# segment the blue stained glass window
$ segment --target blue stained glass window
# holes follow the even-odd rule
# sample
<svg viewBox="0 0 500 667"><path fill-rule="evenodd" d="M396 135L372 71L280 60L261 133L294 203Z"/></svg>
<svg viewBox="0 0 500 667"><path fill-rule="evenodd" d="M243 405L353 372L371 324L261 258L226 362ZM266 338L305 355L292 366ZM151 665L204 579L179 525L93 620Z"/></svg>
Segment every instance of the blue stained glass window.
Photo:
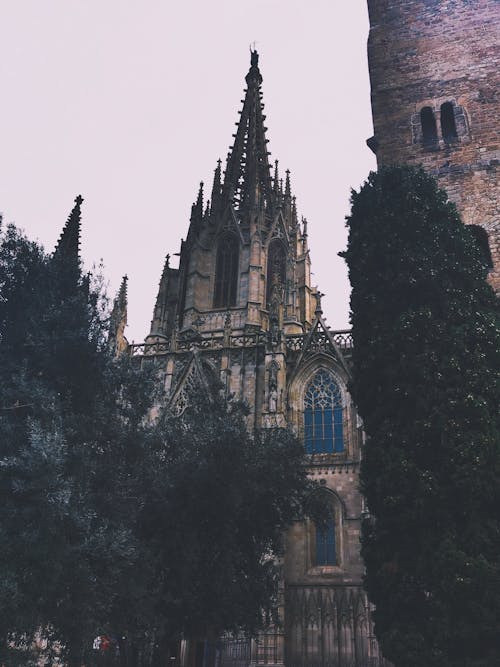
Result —
<svg viewBox="0 0 500 667"><path fill-rule="evenodd" d="M315 375L309 383L306 389L304 401L304 436L306 452L312 454L317 453L340 452L344 450L343 427L343 408L340 390L332 374L322 368Z"/></svg>
<svg viewBox="0 0 500 667"><path fill-rule="evenodd" d="M335 523L333 518L329 518L325 526L320 527L316 527L316 542L315 565L337 565L335 531Z"/></svg>

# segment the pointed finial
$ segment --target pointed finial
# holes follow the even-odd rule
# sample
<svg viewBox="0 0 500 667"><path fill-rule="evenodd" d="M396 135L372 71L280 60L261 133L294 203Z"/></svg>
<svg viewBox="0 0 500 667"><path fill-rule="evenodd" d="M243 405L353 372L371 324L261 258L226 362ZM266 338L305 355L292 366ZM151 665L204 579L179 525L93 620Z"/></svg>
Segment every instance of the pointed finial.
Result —
<svg viewBox="0 0 500 667"><path fill-rule="evenodd" d="M262 77L260 73L258 65L259 59L259 54L255 48L250 47L251 60L251 64L250 69L246 77L246 81L248 86L250 87L252 83L259 85L262 81Z"/></svg>
<svg viewBox="0 0 500 667"><path fill-rule="evenodd" d="M54 254L59 256L72 257L79 262L79 249L80 237L81 215L81 205L85 199L79 194L74 201L74 206L66 222L55 249Z"/></svg>
<svg viewBox="0 0 500 667"><path fill-rule="evenodd" d="M291 198L290 172L289 168L286 170L285 190L285 197Z"/></svg>
<svg viewBox="0 0 500 667"><path fill-rule="evenodd" d="M306 254L308 250L308 235L307 228L308 224L306 218L302 217L302 224L303 228L302 235L302 254Z"/></svg>
<svg viewBox="0 0 500 667"><path fill-rule="evenodd" d="M203 191L204 183L202 180L200 183L196 204L198 208L199 208L201 212L203 208Z"/></svg>
<svg viewBox="0 0 500 667"><path fill-rule="evenodd" d="M298 222L297 217L297 211L296 200L296 196L293 196L292 199L292 222L293 222L296 227Z"/></svg>
<svg viewBox="0 0 500 667"><path fill-rule="evenodd" d="M122 279L116 300L123 311L127 306L127 297L128 277L126 273Z"/></svg>
<svg viewBox="0 0 500 667"><path fill-rule="evenodd" d="M315 311L315 315L319 316L323 314L323 312L321 302L321 298L325 295L318 290L315 294L316 299L317 303Z"/></svg>
<svg viewBox="0 0 500 667"><path fill-rule="evenodd" d="M121 282L120 287L113 303L113 307L110 318L108 337L108 345L116 357L121 354L128 348L128 342L124 334L125 327L127 326L127 290L128 276L124 275Z"/></svg>
<svg viewBox="0 0 500 667"><path fill-rule="evenodd" d="M275 162L274 179L274 190L275 194L279 194L279 173L278 168L279 162L276 158Z"/></svg>
<svg viewBox="0 0 500 667"><path fill-rule="evenodd" d="M253 45L253 50L251 45L250 47L251 59L251 67L258 67L259 54L258 53L255 47L256 43L254 40Z"/></svg>
<svg viewBox="0 0 500 667"><path fill-rule="evenodd" d="M221 193L221 166L222 162L220 158L217 161L217 166L214 172L214 176L211 197L212 206L212 210L217 209L219 200Z"/></svg>

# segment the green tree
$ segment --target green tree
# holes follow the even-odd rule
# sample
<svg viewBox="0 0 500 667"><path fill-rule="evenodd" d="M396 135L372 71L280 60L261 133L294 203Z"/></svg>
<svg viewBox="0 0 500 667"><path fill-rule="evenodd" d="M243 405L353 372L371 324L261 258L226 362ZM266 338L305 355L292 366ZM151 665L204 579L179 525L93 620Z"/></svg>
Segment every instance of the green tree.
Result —
<svg viewBox="0 0 500 667"><path fill-rule="evenodd" d="M304 515L305 502L317 486L307 478L303 445L288 431L281 429L248 433L245 406L237 402L229 403L216 395L209 397L199 393L191 396L189 406L181 416L175 417L165 412L159 422L156 444L152 449L150 493L142 512L141 531L156 561L156 588L154 593L159 634L169 641L180 637L216 639L224 631L254 631L270 620L275 606L279 576L278 558L282 551L283 531Z"/></svg>
<svg viewBox="0 0 500 667"><path fill-rule="evenodd" d="M368 434L362 466L362 487L372 517L364 526L362 550L366 565L366 588L375 608L375 630L385 655L398 667L485 667L500 663L500 433L499 415L500 327L497 298L486 282L487 268L470 231L461 222L454 206L422 168L390 167L371 174L359 193L353 192L346 257L352 286L351 313L354 343L352 391Z"/></svg>
<svg viewBox="0 0 500 667"><path fill-rule="evenodd" d="M159 641L161 649L181 636L213 639L225 630L255 630L269 618L275 603L282 532L303 514L304 501L316 487L307 477L302 444L284 430L251 434L247 430L244 406L235 402L229 405L215 394L208 397L193 394L185 414L175 418L165 410L154 421L152 408L161 404L155 363L136 364L126 356L115 359L107 342L107 322L98 280L82 273L78 246L82 198L77 199L54 253L48 255L11 225L0 234L0 541L0 636L11 640L2 644L4 664L28 664L31 641L38 630L61 646L68 666L78 666L97 633L121 632L143 653L132 658L134 665L148 664L151 644Z"/></svg>
<svg viewBox="0 0 500 667"><path fill-rule="evenodd" d="M139 510L137 485L133 475L134 462L142 459L151 428L147 419L155 394L152 377L125 360L114 361L106 343L107 325L98 283L90 276L82 275L78 250L81 197L77 199L54 253L49 255L11 226L4 230L0 242L0 480L0 536L3 546L0 556L0 634L16 646L30 646L30 639L38 629L62 643L69 665L80 664L83 651L99 630L130 628L140 631L141 621L128 615L123 599L132 605L148 569L138 566L142 551L134 535L134 518ZM9 656L10 665L19 651ZM6 652L10 644L1 643Z"/></svg>

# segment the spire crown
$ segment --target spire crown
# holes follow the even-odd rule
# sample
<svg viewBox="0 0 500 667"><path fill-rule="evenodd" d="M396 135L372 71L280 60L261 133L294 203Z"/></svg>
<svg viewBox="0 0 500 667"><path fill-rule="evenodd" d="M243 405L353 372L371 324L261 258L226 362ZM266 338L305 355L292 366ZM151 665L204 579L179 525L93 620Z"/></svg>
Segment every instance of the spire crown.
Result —
<svg viewBox="0 0 500 667"><path fill-rule="evenodd" d="M259 56L258 51L250 49L251 57L251 64L250 69L245 79L250 88L251 82L257 82L257 85L261 85L259 84L262 83L262 77L258 66Z"/></svg>
<svg viewBox="0 0 500 667"><path fill-rule="evenodd" d="M269 156L267 149L266 128L264 124L264 118L260 87L262 79L258 66L258 55L255 50L251 50L251 66L246 78L247 86L240 116L233 142L228 157L223 189L226 197L230 200L237 211L247 211L263 208L270 204L274 199L272 177L270 173Z"/></svg>

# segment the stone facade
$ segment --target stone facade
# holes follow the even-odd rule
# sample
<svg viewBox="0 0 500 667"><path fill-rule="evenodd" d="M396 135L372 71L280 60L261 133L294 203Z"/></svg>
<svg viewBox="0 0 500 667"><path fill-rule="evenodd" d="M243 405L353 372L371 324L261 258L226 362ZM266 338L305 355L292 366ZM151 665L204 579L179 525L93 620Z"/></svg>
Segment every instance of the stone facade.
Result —
<svg viewBox="0 0 500 667"><path fill-rule="evenodd" d="M271 428L289 425L307 442L310 474L320 482L331 509L329 528L322 531L311 524L296 524L286 537L286 551L283 564L283 599L280 626L247 643L240 638L226 641L218 648L217 665L261 665L363 667L382 664L372 630L369 607L361 585L363 570L359 549L360 527L363 505L358 486L362 426L347 390L351 341L349 331L330 332L322 317L320 294L311 284L311 265L306 219L299 219L288 170L281 180L278 163L269 164L258 55L253 51L239 123L223 174L221 160L217 163L209 201L204 200L203 183L193 206L187 239L181 244L179 268L172 268L167 255L160 282L150 333L143 345L130 346L130 352L156 364L163 381L167 405L175 413L183 412L191 386L205 392L222 385L226 396L245 400L251 408L248 428ZM180 663L186 667L199 667L213 664L204 648L189 641L182 646Z"/></svg>
<svg viewBox="0 0 500 667"><path fill-rule="evenodd" d="M369 0L370 28L368 51L370 72L374 135L367 143L377 155L378 165L403 163L422 164L447 191L450 199L455 202L465 224L476 226L476 237L485 250L491 267L489 279L496 291L500 291L500 188L499 184L500 138L498 123L500 112L500 44L499 35L500 7L497 0Z"/></svg>

